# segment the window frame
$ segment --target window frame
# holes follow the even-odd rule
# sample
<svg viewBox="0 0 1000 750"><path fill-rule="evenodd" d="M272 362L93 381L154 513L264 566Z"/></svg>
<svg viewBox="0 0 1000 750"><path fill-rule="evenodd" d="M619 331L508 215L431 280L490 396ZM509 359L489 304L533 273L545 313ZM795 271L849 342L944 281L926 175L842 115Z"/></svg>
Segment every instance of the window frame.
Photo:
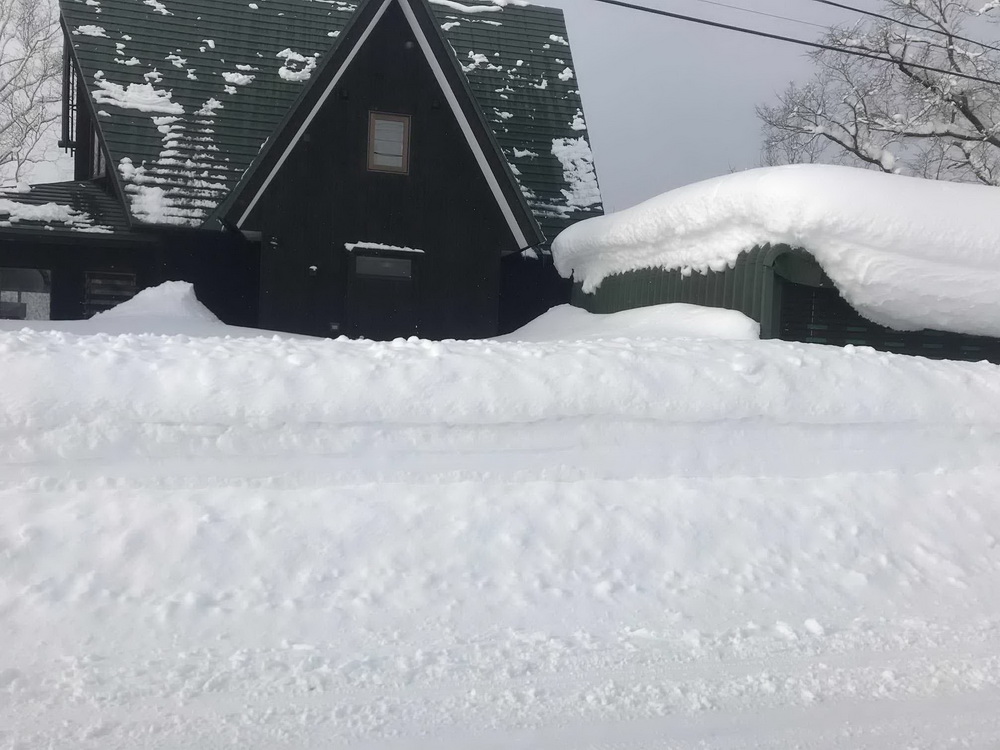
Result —
<svg viewBox="0 0 1000 750"><path fill-rule="evenodd" d="M370 111L368 129L367 168L369 172L409 175L410 161L411 117L408 115ZM402 167L397 167L375 164L375 130L377 121L400 123L404 126L402 148Z"/></svg>

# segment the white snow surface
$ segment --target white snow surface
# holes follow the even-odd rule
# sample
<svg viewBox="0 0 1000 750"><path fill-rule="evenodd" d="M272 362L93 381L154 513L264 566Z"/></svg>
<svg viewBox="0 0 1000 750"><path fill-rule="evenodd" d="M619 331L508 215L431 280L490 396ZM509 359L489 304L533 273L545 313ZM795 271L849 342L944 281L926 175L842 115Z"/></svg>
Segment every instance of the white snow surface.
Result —
<svg viewBox="0 0 1000 750"><path fill-rule="evenodd" d="M590 207L601 203L601 196L597 180L592 151L585 137L573 138L558 138L553 140L551 151L559 160L563 168L564 178L570 186L570 190L562 190L570 210Z"/></svg>
<svg viewBox="0 0 1000 750"><path fill-rule="evenodd" d="M184 115L184 109L179 103L172 101L172 94L169 90L157 89L150 83L141 84L129 83L127 87L108 81L105 77L96 78L96 85L101 88L92 92L92 97L97 104L109 105L128 110L133 110L150 113L170 115Z"/></svg>
<svg viewBox="0 0 1000 750"><path fill-rule="evenodd" d="M345 249L350 252L357 250L384 250L409 253L424 254L424 250L404 246L400 246L375 242L361 241L344 243Z"/></svg>
<svg viewBox="0 0 1000 750"><path fill-rule="evenodd" d="M515 332L498 337L497 341L526 342L540 342L618 339L670 339L674 338L750 340L759 339L759 323L736 311L685 304L670 304L650 306L608 314L593 314L579 308L566 304L553 308Z"/></svg>
<svg viewBox="0 0 1000 750"><path fill-rule="evenodd" d="M102 333L0 331L0 634L0 741L9 748L326 748L484 750L488 748L771 749L996 748L1000 743L1000 504L1000 367L783 342L618 338L538 343L310 340L270 336L113 334L120 321L172 317L181 325L217 325L183 285L167 285L90 321Z"/></svg>
<svg viewBox="0 0 1000 750"><path fill-rule="evenodd" d="M130 300L85 320L47 321L0 320L0 331L33 331L87 335L106 334L116 336L127 334L147 336L238 337L280 337L306 339L310 337L232 326L223 323L207 308L198 301L193 286L188 282L172 281L139 292Z"/></svg>
<svg viewBox="0 0 1000 750"><path fill-rule="evenodd" d="M1000 225L994 220L1000 210L1000 190L993 187L942 182L829 165L795 165L744 171L676 189L624 211L578 223L563 232L554 242L553 253L559 273L582 282L585 291L593 291L609 275L645 268L683 269L698 272L723 269L755 245L782 243L809 250L854 308L870 320L902 330L929 328L1000 337Z"/></svg>
<svg viewBox="0 0 1000 750"><path fill-rule="evenodd" d="M0 226L10 226L23 221L34 222L43 222L49 224L61 224L68 228L86 230L103 229L95 226L89 214L76 210L69 206L50 202L39 205L27 204L4 198L0 198Z"/></svg>

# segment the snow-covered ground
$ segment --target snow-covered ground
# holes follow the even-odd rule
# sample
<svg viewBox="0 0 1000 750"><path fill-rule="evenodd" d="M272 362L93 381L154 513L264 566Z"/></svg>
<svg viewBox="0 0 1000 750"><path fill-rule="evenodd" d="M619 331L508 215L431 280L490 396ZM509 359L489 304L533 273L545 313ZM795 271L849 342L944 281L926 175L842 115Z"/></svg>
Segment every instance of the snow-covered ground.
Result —
<svg viewBox="0 0 1000 750"><path fill-rule="evenodd" d="M145 317L173 319L173 336L14 330L0 334L0 748L522 748L995 748L1000 745L1000 367L751 339L683 338L581 336L560 343L536 331L533 342L337 341L193 334L211 323L179 286L135 302Z"/></svg>
<svg viewBox="0 0 1000 750"><path fill-rule="evenodd" d="M757 322L736 311L678 303L650 306L603 315L590 313L585 310L566 304L555 307L515 332L497 338L498 341L519 342L541 342L595 340L622 338L637 339L660 338L707 338L750 340L759 338L760 327Z"/></svg>

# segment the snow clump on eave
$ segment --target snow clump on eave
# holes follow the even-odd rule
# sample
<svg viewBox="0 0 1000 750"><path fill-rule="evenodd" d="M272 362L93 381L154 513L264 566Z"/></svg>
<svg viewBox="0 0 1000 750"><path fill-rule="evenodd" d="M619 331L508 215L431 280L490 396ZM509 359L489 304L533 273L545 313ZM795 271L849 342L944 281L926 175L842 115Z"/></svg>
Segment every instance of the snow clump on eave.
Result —
<svg viewBox="0 0 1000 750"><path fill-rule="evenodd" d="M741 254L756 246L784 244L809 251L855 310L875 322L900 330L933 329L1000 337L1000 247L1000 188L942 182L829 165L797 165L749 170L676 189L621 212L581 222L564 231L553 243L554 260L560 273L581 283L584 292L592 292L610 275L651 268L703 273L732 266Z"/></svg>

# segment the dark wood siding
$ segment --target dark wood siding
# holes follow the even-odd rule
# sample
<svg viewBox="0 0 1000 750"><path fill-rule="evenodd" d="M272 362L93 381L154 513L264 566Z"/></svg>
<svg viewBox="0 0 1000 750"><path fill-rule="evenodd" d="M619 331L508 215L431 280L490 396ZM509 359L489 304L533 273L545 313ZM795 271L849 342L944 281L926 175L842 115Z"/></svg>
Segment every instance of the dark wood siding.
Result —
<svg viewBox="0 0 1000 750"><path fill-rule="evenodd" d="M258 246L237 235L219 232L165 230L155 233L120 235L85 234L65 235L39 230L35 232L22 231L0 234L0 267L45 269L51 271L52 282L50 315L53 320L84 318L94 307L87 304L87 274L134 275L136 291L167 281L180 280L192 282L197 298L224 322L232 325L256 326L258 316Z"/></svg>
<svg viewBox="0 0 1000 750"><path fill-rule="evenodd" d="M261 199L245 226L274 241L265 242L261 270L261 323L264 327L322 335L351 331L351 312L347 306L350 256L344 243L367 242L419 249L425 254L415 257L419 285L416 289L420 335L430 338L476 338L497 333L501 253L518 249L483 174L399 8L393 4L357 55L328 100ZM409 174L373 173L367 169L369 111L411 116Z"/></svg>

